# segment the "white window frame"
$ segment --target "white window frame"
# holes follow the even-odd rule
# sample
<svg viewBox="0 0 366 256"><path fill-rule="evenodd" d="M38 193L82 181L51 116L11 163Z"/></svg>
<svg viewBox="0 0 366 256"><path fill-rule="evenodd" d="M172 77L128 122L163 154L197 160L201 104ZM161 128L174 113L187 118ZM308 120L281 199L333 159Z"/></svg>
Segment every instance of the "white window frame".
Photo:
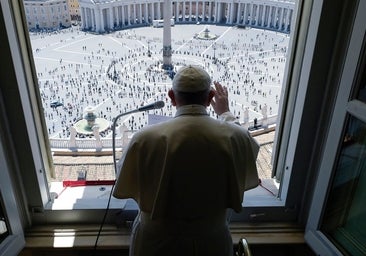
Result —
<svg viewBox="0 0 366 256"><path fill-rule="evenodd" d="M305 238L308 243L318 255L343 255L325 235L320 229L322 216L325 209L327 197L329 192L331 178L333 174L337 157L338 156L345 125L349 115L354 116L366 123L366 104L355 99L352 99L352 94L357 86L355 79L359 70L360 60L365 55L366 33L366 25L364 17L366 10L366 0L360 0L354 22L350 41L345 61L334 110L330 127L320 167L309 216L305 232Z"/></svg>
<svg viewBox="0 0 366 256"><path fill-rule="evenodd" d="M0 255L17 255L21 251L25 244L23 229L21 221L20 212L16 203L16 198L12 180L10 176L11 170L9 166L9 152L5 152L3 145L5 144L3 134L5 127L0 127L0 203L4 211L5 217L6 228L9 233L5 239L0 243ZM0 101L0 115L3 115L2 109L2 105ZM0 94L0 99L4 96Z"/></svg>
<svg viewBox="0 0 366 256"><path fill-rule="evenodd" d="M35 92L29 89L29 84L34 84L31 67L32 67L28 56L30 55L26 46L26 39L23 34L15 32L17 31L26 31L27 29L26 23L22 21L21 13L12 10L20 10L19 3L20 2L4 0L0 0L5 22L9 42L13 42L10 45L10 49L13 61L13 66L17 73L16 75L17 83L21 98L24 115L27 123L26 128L32 149L31 150L36 171L34 174L40 187L39 196L36 200L39 200L38 204L42 204L45 205L50 199L48 189L45 169L50 167L47 156L45 157L47 149L46 144L39 139L44 137L42 132L43 130L41 121L39 121L41 117L36 104L37 101Z"/></svg>
<svg viewBox="0 0 366 256"><path fill-rule="evenodd" d="M287 103L286 112L282 113L288 121L280 125L282 132L278 135L277 146L281 153L276 162L276 168L284 170L281 175L282 182L280 197L269 200L261 198L245 198L244 203L245 207L242 214L233 214L232 221L253 220L254 216L260 216L258 220L296 220L299 209L292 205L288 205L289 197L293 201L300 201L301 197L300 191L295 195L289 195L287 186L298 186L289 182L293 173L293 165L295 161L295 150L301 145L297 145L300 130L300 126L309 76L315 46L317 27L320 21L322 1L301 1L303 10L301 16L296 20L296 38L291 43L291 59L287 61L286 76L292 75L287 82L293 90L284 93L283 97L292 99ZM35 83L34 74L32 74L33 66L29 59L30 54L26 38L20 34L27 31L23 24L19 3L14 0L10 0L14 6L8 8L10 20L16 20L8 26L8 34L13 43L12 50L14 64L17 68L18 87L22 89L21 93L27 125L27 130L32 150L35 168L34 173L28 175L35 175L38 182L32 186L38 185L41 191L36 195L32 195L35 199L35 203L32 203L33 217L38 222L55 222L82 221L84 216L83 209L64 211L47 211L47 205L52 201L49 195L45 169L50 168L47 159L47 143L40 138L44 138L41 119L37 110L37 95L29 89ZM107 202L103 202L93 210L88 209L89 222L95 217L98 221ZM135 210L137 205L128 201L125 209ZM115 211L121 210L120 205L110 206ZM314 33L307 33L308 29L312 29ZM7 4L7 0L1 0L3 2ZM17 11L11 12L14 7ZM260 206L260 211L258 214L258 206ZM261 204L257 205L260 199ZM62 213L63 218L59 218Z"/></svg>
<svg viewBox="0 0 366 256"><path fill-rule="evenodd" d="M11 179L9 175L10 171L7 158L2 145L3 142L1 136L0 138L0 190L0 201L2 201L5 212L7 224L9 225L9 234L0 244L0 255L17 255L25 245L25 241L22 226L20 220L21 220L19 211L17 207L14 203L16 201L15 197L15 193L13 188Z"/></svg>

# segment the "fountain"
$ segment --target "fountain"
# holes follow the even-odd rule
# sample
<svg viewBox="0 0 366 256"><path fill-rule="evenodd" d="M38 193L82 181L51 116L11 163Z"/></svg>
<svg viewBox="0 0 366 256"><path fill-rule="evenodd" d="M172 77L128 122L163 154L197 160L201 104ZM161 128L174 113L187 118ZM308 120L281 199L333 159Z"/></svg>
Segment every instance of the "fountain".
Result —
<svg viewBox="0 0 366 256"><path fill-rule="evenodd" d="M213 40L217 38L217 35L214 34L210 32L210 30L206 27L203 32L202 32L197 35L196 36L197 39L206 40Z"/></svg>
<svg viewBox="0 0 366 256"><path fill-rule="evenodd" d="M109 121L103 118L98 118L96 113L96 109L91 106L85 107L83 119L80 120L76 122L73 126L78 134L89 135L95 134L96 129L100 132L107 130L110 125Z"/></svg>
<svg viewBox="0 0 366 256"><path fill-rule="evenodd" d="M90 130L95 125L95 121L97 117L95 113L94 108L89 106L85 109L86 115L85 113L84 118L87 122L87 126Z"/></svg>

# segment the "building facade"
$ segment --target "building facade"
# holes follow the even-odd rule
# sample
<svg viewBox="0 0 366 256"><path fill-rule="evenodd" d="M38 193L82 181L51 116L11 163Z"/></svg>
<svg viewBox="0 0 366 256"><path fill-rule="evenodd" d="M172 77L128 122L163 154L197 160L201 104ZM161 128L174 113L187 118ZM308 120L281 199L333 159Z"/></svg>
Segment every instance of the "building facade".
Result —
<svg viewBox="0 0 366 256"><path fill-rule="evenodd" d="M80 21L80 12L79 1L77 0L68 0L68 4L70 13L71 20L74 21Z"/></svg>
<svg viewBox="0 0 366 256"><path fill-rule="evenodd" d="M172 17L177 24L182 23L203 23L220 24L244 26L255 27L273 30L286 33L290 33L292 20L294 14L295 0L289 1L267 0L259 0L255 1L251 0L210 0L206 1L192 0L171 0L171 7ZM158 0L151 1L141 0L84 0L80 0L81 29L101 33L126 28L133 26L146 26L152 24L153 20L159 20L163 19L163 14L164 0Z"/></svg>
<svg viewBox="0 0 366 256"><path fill-rule="evenodd" d="M24 0L24 6L28 28L29 30L36 29L54 29L67 27L71 26L70 12L67 0Z"/></svg>

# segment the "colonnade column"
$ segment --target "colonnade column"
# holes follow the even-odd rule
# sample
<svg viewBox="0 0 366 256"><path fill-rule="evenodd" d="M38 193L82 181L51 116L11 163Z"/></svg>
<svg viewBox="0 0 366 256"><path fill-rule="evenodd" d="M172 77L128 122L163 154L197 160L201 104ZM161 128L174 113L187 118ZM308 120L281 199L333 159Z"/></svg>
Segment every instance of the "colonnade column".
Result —
<svg viewBox="0 0 366 256"><path fill-rule="evenodd" d="M231 22L231 9L232 3L224 4L224 3L222 4L223 6L224 11L223 9L222 13L222 18L220 19L226 18L226 19L225 23L228 24L232 23Z"/></svg>
<svg viewBox="0 0 366 256"><path fill-rule="evenodd" d="M276 28L277 23L278 11L278 7L274 7L273 23L273 27Z"/></svg>
<svg viewBox="0 0 366 256"><path fill-rule="evenodd" d="M163 15L161 13L161 5L162 5L159 1L158 3L158 19L163 19Z"/></svg>
<svg viewBox="0 0 366 256"><path fill-rule="evenodd" d="M152 20L156 19L155 14L155 3L152 3Z"/></svg>
<svg viewBox="0 0 366 256"><path fill-rule="evenodd" d="M140 22L140 5L138 4L134 4L134 23L138 22L136 21L139 20Z"/></svg>
<svg viewBox="0 0 366 256"><path fill-rule="evenodd" d="M153 7L154 9L154 4L153 3L149 3L149 14L151 18L151 24L153 19L154 21L154 12Z"/></svg>
<svg viewBox="0 0 366 256"><path fill-rule="evenodd" d="M175 21L178 22L179 20L179 8L180 4L181 3L177 2L175 4Z"/></svg>
<svg viewBox="0 0 366 256"><path fill-rule="evenodd" d="M151 24L153 19L154 19L153 12L153 3L149 3L148 6L149 12L148 10L150 17L151 15Z"/></svg>
<svg viewBox="0 0 366 256"><path fill-rule="evenodd" d="M92 20L95 15L93 15L94 13L94 9L87 8L86 11L86 23L87 27L85 28L89 29L91 26L91 24L90 24ZM92 28L93 30L93 27Z"/></svg>
<svg viewBox="0 0 366 256"><path fill-rule="evenodd" d="M274 7L272 6L269 7L270 11L269 11L268 26L266 27L271 27L273 24L273 17Z"/></svg>
<svg viewBox="0 0 366 256"><path fill-rule="evenodd" d="M285 28L284 21L284 8L281 7L280 10L281 10L280 17L279 30L283 30L284 26Z"/></svg>
<svg viewBox="0 0 366 256"><path fill-rule="evenodd" d="M139 22L141 25L142 21L142 16L143 18L142 9L142 5L141 2L138 6L139 11L138 9L138 16Z"/></svg>
<svg viewBox="0 0 366 256"><path fill-rule="evenodd" d="M126 26L125 25L125 7L123 4L121 7L121 17L122 27Z"/></svg>
<svg viewBox="0 0 366 256"><path fill-rule="evenodd" d="M113 12L113 8L115 7L110 7L109 10L109 29L113 29L114 27Z"/></svg>
<svg viewBox="0 0 366 256"><path fill-rule="evenodd" d="M131 25L131 6L129 3L127 6L127 13L128 25Z"/></svg>
<svg viewBox="0 0 366 256"><path fill-rule="evenodd" d="M103 9L101 8L99 12L100 13L101 27L101 32L105 32L105 24L104 20Z"/></svg>
<svg viewBox="0 0 366 256"><path fill-rule="evenodd" d="M214 17L215 15L214 21L216 24L218 17L218 9L219 3L217 2L215 2L215 5L213 9Z"/></svg>
<svg viewBox="0 0 366 256"><path fill-rule="evenodd" d="M288 8L287 10L286 23L286 29L290 26L291 22L292 14L293 11L292 10Z"/></svg>
<svg viewBox="0 0 366 256"><path fill-rule="evenodd" d="M259 5L256 4L256 10L255 21L255 25L258 26L259 18Z"/></svg>
<svg viewBox="0 0 366 256"><path fill-rule="evenodd" d="M194 0L184 0L181 2L175 2L175 8L171 2L179 0L170 0L170 16L174 12L176 22L179 22L179 15L181 14L184 22L189 15L189 22L198 21L200 15L204 22L207 15L209 23L221 23L226 16L226 24L248 24L288 32L292 21L293 11L290 5L282 5L278 6L248 2L236 2L234 1L226 3L216 1ZM141 23L144 21L147 23L155 19L163 19L164 3L158 2L140 2L142 3L125 4L121 3L116 7L114 2L104 6L104 10L100 5L86 6L80 6L80 14L82 22L81 28L86 29L92 29L101 34L106 29L112 29L119 25L125 26L126 19L128 19L127 25L131 25L137 22ZM186 11L186 8L189 7L189 11Z"/></svg>
<svg viewBox="0 0 366 256"><path fill-rule="evenodd" d="M100 10L95 10L94 8L96 22L96 26L95 31L98 32L102 32L101 25L101 23Z"/></svg>
<svg viewBox="0 0 366 256"><path fill-rule="evenodd" d="M92 29L92 30L95 29L95 13L94 9L88 8L85 9L86 18L87 22L86 20L87 29L93 28Z"/></svg>
<svg viewBox="0 0 366 256"><path fill-rule="evenodd" d="M88 9L90 10L90 14L92 25L92 30L95 31L96 31L96 20L95 9Z"/></svg>
<svg viewBox="0 0 366 256"><path fill-rule="evenodd" d="M139 21L140 17L139 18L140 11L139 6L138 4L134 4L134 19L133 23L136 23L138 19Z"/></svg>
<svg viewBox="0 0 366 256"><path fill-rule="evenodd" d="M198 22L199 18L199 1L197 0L196 3L196 22Z"/></svg>
<svg viewBox="0 0 366 256"><path fill-rule="evenodd" d="M192 21L192 1L190 0L189 3L189 21Z"/></svg>
<svg viewBox="0 0 366 256"><path fill-rule="evenodd" d="M224 6L225 7L223 13L224 11L223 16L224 18L226 15L226 24L228 24L232 23L232 17L233 3L227 3L229 4L222 4L227 6L226 7Z"/></svg>
<svg viewBox="0 0 366 256"><path fill-rule="evenodd" d="M240 24L241 15L241 11L242 3L238 3L237 13L237 17L236 22L238 24Z"/></svg>
<svg viewBox="0 0 366 256"><path fill-rule="evenodd" d="M272 22L272 15L273 7L271 6L269 7L269 11L268 18L267 27L270 27Z"/></svg>
<svg viewBox="0 0 366 256"><path fill-rule="evenodd" d="M252 2L250 5L250 25L253 25L253 21L255 21L254 12L254 5Z"/></svg>
<svg viewBox="0 0 366 256"><path fill-rule="evenodd" d="M278 15L278 7L273 6L272 9L273 10L272 13L272 19L271 17L272 23L272 27L275 27L276 25L276 23Z"/></svg>
<svg viewBox="0 0 366 256"><path fill-rule="evenodd" d="M265 21L266 11L265 13L266 9L266 6L265 5L261 5L262 9L262 18L261 25L262 27L265 25Z"/></svg>
<svg viewBox="0 0 366 256"><path fill-rule="evenodd" d="M80 15L81 23L80 21L81 29L87 29L87 19L88 21L86 10L87 12L86 7L82 7L84 8L80 8Z"/></svg>
<svg viewBox="0 0 366 256"><path fill-rule="evenodd" d="M245 3L244 6L244 24L247 24L248 22L248 12L249 4Z"/></svg>
<svg viewBox="0 0 366 256"><path fill-rule="evenodd" d="M211 23L212 13L212 3L210 0L209 5L209 13L208 18ZM216 7L216 2L215 4L215 9Z"/></svg>
<svg viewBox="0 0 366 256"><path fill-rule="evenodd" d="M262 12L261 5L257 5L257 15L256 24L257 26L261 26Z"/></svg>
<svg viewBox="0 0 366 256"><path fill-rule="evenodd" d="M228 11L227 16L227 23L232 24L233 22L234 5L234 4L235 3L229 3L229 5L227 9L231 11Z"/></svg>
<svg viewBox="0 0 366 256"><path fill-rule="evenodd" d="M145 20L145 23L149 23L149 16L148 7L148 3L145 3L144 7L146 8L144 8L145 12L144 16Z"/></svg>
<svg viewBox="0 0 366 256"><path fill-rule="evenodd" d="M135 24L136 22L136 17L137 19L136 12L136 4L133 4L133 19L132 24Z"/></svg>
<svg viewBox="0 0 366 256"><path fill-rule="evenodd" d="M87 25L88 20L86 19L88 19L86 11L87 11L85 7L82 7L80 12L81 20L82 21L81 26L83 29L87 29L88 28Z"/></svg>
<svg viewBox="0 0 366 256"><path fill-rule="evenodd" d="M287 20L286 25L286 29L287 31L288 27L290 27L292 23L293 11L292 9L288 8Z"/></svg>
<svg viewBox="0 0 366 256"><path fill-rule="evenodd" d="M82 23L81 24L81 28L84 29L85 29L85 20L86 22L85 15L85 9L86 8L82 7L80 9L80 15Z"/></svg>
<svg viewBox="0 0 366 256"><path fill-rule="evenodd" d="M115 6L117 7L114 7L114 14L116 26L119 26L119 22L120 24L119 19L119 15L118 11L120 7L119 6Z"/></svg>

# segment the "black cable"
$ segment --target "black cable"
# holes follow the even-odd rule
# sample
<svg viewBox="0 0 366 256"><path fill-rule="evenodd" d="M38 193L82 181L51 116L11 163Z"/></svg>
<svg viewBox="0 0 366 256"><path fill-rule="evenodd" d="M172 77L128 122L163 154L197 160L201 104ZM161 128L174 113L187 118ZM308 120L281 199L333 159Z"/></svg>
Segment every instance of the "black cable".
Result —
<svg viewBox="0 0 366 256"><path fill-rule="evenodd" d="M111 191L110 191L106 209L105 210L103 218L98 231L95 243L93 248L93 252L92 256L94 256L96 251L97 251L98 241L102 230L105 223L106 219L109 209L112 196L112 193L115 185L115 181L111 187ZM115 118L115 119L112 126L112 148L113 160L113 164L114 168L115 176L117 175L117 169L115 151L115 129L117 121L123 114L119 115Z"/></svg>
<svg viewBox="0 0 366 256"><path fill-rule="evenodd" d="M105 210L103 218L99 229L98 232L94 246L93 250L93 254L92 255L94 256L97 249L98 243L99 238L105 222L109 208L112 196L112 194L115 184L115 182L114 182L111 188L111 189L108 200L107 206Z"/></svg>
<svg viewBox="0 0 366 256"><path fill-rule="evenodd" d="M115 173L115 177L117 177L117 166L116 159L115 140L116 126L117 120L121 117L125 115L130 114L141 111L146 111L151 109L155 109L164 107L164 103L163 101L159 101L152 104L140 107L140 108L117 115L114 120L112 126L112 144L113 164ZM93 250L93 252L92 256L94 256L97 249L98 243L99 238L105 222L109 209L112 196L112 193L115 185L116 179L115 179L110 192L106 209L97 235Z"/></svg>

